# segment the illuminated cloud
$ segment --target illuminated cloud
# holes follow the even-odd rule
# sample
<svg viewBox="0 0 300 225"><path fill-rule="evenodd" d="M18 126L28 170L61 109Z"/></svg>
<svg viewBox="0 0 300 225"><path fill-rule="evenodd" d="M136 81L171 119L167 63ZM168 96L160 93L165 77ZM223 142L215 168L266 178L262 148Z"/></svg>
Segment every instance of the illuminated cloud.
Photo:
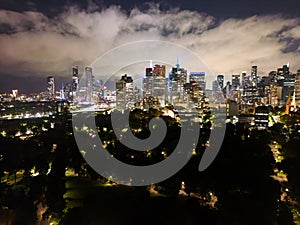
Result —
<svg viewBox="0 0 300 225"><path fill-rule="evenodd" d="M116 5L102 10L97 10L96 6L91 5L86 12L77 7L70 7L54 18L50 19L41 13L37 12L25 12L21 13L5 10L0 10L0 46L1 50L0 65L0 73L19 75L37 75L53 74L69 76L71 65L76 64L82 67L89 64L100 55L112 48L125 43L140 40L147 40L151 39L171 41L188 47L199 55L215 73L224 73L228 75L250 69L253 64L258 65L260 72L264 74L290 61L293 71L300 68L300 51L299 47L300 31L300 25L299 18L289 19L284 18L279 15L255 16L244 19L229 19L219 22L211 16L192 11L175 8L167 11L161 11L157 5L153 4L145 12L135 7L129 14Z"/></svg>

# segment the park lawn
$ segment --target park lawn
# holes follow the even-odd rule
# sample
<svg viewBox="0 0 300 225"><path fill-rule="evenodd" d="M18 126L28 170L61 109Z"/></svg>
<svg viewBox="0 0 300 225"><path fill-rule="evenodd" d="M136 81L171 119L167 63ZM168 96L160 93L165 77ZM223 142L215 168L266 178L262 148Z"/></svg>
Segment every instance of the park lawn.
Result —
<svg viewBox="0 0 300 225"><path fill-rule="evenodd" d="M75 176L69 176L65 178L66 180L66 186L67 192L63 195L67 203L67 208L79 207L82 206L83 202L92 196L95 200L100 198L102 203L106 202L106 206L115 200L123 199L125 200L129 200L127 196L131 193L131 199L133 192L131 187L118 186L110 184L103 183L99 181L92 180L88 178Z"/></svg>

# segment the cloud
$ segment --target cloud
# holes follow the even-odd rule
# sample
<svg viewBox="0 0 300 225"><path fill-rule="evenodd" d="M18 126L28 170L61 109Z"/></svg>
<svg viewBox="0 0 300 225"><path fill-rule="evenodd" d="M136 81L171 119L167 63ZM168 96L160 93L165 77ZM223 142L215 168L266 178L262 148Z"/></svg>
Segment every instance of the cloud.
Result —
<svg viewBox="0 0 300 225"><path fill-rule="evenodd" d="M194 11L182 10L177 8L161 11L158 5L150 4L146 12L134 7L129 14L116 5L101 10L93 5L86 11L74 6L68 8L62 13L56 17L51 19L41 13L30 11L20 13L7 10L0 10L0 47L1 51L0 64L0 73L19 75L34 75L39 76L51 73L59 75L69 76L71 65L76 64L82 67L91 63L96 58L105 52L119 45L134 41L154 39L174 42L187 47L199 55L216 74L222 73L228 75L245 70L249 71L252 65L257 65L261 74L267 74L268 71L273 70L289 61L295 71L300 68L300 58L299 45L300 33L300 18L284 18L279 15L255 16L244 19L229 19L219 22L211 16ZM174 55L174 64L177 59ZM288 48L293 43L293 48Z"/></svg>
<svg viewBox="0 0 300 225"><path fill-rule="evenodd" d="M295 66L300 66L299 52L288 52L284 53L283 51L289 44L289 42L282 39L282 34L283 30L291 30L299 23L299 19L284 19L277 16L254 16L243 20L233 19L229 19L220 24L219 26L204 33L194 44L199 53L201 51L205 60L212 66L217 73L222 73L222 71L228 74L237 73L243 70L249 70L252 64L258 64L261 74L265 74L269 71L276 68L289 61Z"/></svg>

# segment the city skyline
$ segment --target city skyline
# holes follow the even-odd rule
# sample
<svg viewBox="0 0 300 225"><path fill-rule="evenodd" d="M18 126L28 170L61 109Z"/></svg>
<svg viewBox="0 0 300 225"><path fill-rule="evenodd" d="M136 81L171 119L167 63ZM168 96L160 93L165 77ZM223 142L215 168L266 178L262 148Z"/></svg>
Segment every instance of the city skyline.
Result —
<svg viewBox="0 0 300 225"><path fill-rule="evenodd" d="M271 71L290 62L291 70L296 72L299 68L300 62L299 44L300 40L299 27L299 16L295 10L299 4L295 1L288 1L283 4L278 1L273 2L271 7L266 4L254 1L252 5L244 1L237 3L227 1L207 3L194 3L190 1L184 2L178 0L172 3L167 1L159 4L155 3L148 4L131 1L125 4L119 1L115 1L110 4L99 1L81 1L72 4L64 2L60 4L32 1L23 3L21 7L16 1L11 2L5 1L0 4L0 15L1 21L0 44L2 51L2 56L0 60L0 90L5 92L15 88L23 92L34 90L39 86L44 84L44 78L48 76L55 76L58 83L66 83L70 73L69 68L74 64L82 68L90 64L99 56L113 48L125 43L152 39L172 42L193 50L216 74L225 74L227 79L233 74L239 73L244 70L250 71L252 65L258 65L260 75L266 75ZM174 55L174 61L180 56ZM220 10L225 5L224 11Z"/></svg>
<svg viewBox="0 0 300 225"><path fill-rule="evenodd" d="M69 75L65 77L58 76L54 75L48 75L44 77L37 78L41 84L40 86L36 86L38 91L32 91L32 89L28 91L24 91L24 84L22 87L22 81L20 88L16 88L16 86L6 86L5 90L0 90L0 94L10 93L14 90L18 90L19 94L32 94L36 93L49 92L49 82L48 80L51 76L53 79L53 88L52 86L53 92L60 91L62 87L64 87L67 85L78 85L78 84L82 78L84 80L80 82L85 83L86 72L86 68L94 68L87 66L81 68L76 65L74 65L69 68ZM225 87L227 82L232 83L234 77L238 76L241 83L243 79L244 80L243 76L251 76L253 67L256 67L256 74L260 80L267 76L270 76L271 73L278 73L278 69L279 70L286 66L289 68L289 73L292 75L296 75L300 69L293 71L290 68L289 62L285 65L279 66L263 74L259 73L259 66L253 65L248 71L244 70L243 71L229 74L221 73L207 76L206 71L192 71L186 68L186 72L191 76L198 73L203 73L205 76L205 84L206 88L202 89L205 90L214 90L213 82L217 81L219 76L223 76L223 84ZM127 73L126 70L122 69L116 73L112 76L113 78L108 79L103 85L108 86L112 91L114 88L114 84L113 82L117 81L120 76L125 75L130 75L135 77L134 82L138 89L142 88L141 84L144 77L147 76L147 71L143 71L131 73L130 68ZM167 65L168 71L167 69L164 77L167 79L172 72L172 68L177 65L179 65L178 62L172 66ZM102 77L98 75L93 78L95 82ZM154 69L155 65L149 66L151 67L146 66L145 69L150 68L150 67ZM137 67L132 71L137 71L138 69ZM135 83L137 79L139 82ZM102 83L104 81L100 79ZM152 62L150 60L150 65ZM75 76L76 82L74 79Z"/></svg>

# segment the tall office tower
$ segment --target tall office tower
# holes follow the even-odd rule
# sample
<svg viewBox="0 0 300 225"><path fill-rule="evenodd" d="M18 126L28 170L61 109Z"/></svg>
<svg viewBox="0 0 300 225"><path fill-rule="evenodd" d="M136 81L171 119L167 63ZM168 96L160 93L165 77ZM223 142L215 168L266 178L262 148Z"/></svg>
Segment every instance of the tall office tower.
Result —
<svg viewBox="0 0 300 225"><path fill-rule="evenodd" d="M232 89L234 90L238 90L240 86L240 75L232 75Z"/></svg>
<svg viewBox="0 0 300 225"><path fill-rule="evenodd" d="M166 76L166 66L164 65L160 65L156 64L155 66L154 64L153 71L153 76L156 76L165 78Z"/></svg>
<svg viewBox="0 0 300 225"><path fill-rule="evenodd" d="M77 91L79 79L78 81L79 78L78 77L78 66L73 66L72 69L72 92L76 93L75 92Z"/></svg>
<svg viewBox="0 0 300 225"><path fill-rule="evenodd" d="M173 104L173 105L177 104L178 105L179 104L183 106L186 102L186 99L187 95L184 86L187 82L187 71L183 68L177 63L175 67L172 67L171 71L170 71L168 79L167 92L168 96L167 98L169 103Z"/></svg>
<svg viewBox="0 0 300 225"><path fill-rule="evenodd" d="M290 95L292 96L294 91L294 90L296 75L294 74L290 74L285 76L283 82L280 82L279 86L280 84L282 87L282 98L284 102L286 102L289 94Z"/></svg>
<svg viewBox="0 0 300 225"><path fill-rule="evenodd" d="M294 88L295 84L296 76L295 74L291 74L289 70L289 64L285 65L283 65L283 67L277 69L277 76L276 76L278 88L278 92L282 92L281 93L278 93L279 98L280 96L281 104L285 104L288 98L288 95L293 95Z"/></svg>
<svg viewBox="0 0 300 225"><path fill-rule="evenodd" d="M209 99L210 97L210 101L216 103L224 103L223 90L220 85L218 80L214 80L212 83L212 92L211 96L208 96Z"/></svg>
<svg viewBox="0 0 300 225"><path fill-rule="evenodd" d="M62 84L60 92L60 96L61 100L65 100L66 99L65 96L65 89L63 84Z"/></svg>
<svg viewBox="0 0 300 225"><path fill-rule="evenodd" d="M299 105L300 103L300 70L298 70L296 75L295 84L295 88L294 86L295 90L295 100L297 105Z"/></svg>
<svg viewBox="0 0 300 225"><path fill-rule="evenodd" d="M248 75L247 77L247 73L246 71L242 71L241 76L241 87L243 90L247 87L250 86L250 80Z"/></svg>
<svg viewBox="0 0 300 225"><path fill-rule="evenodd" d="M278 68L277 71L277 78L278 80L283 79L284 79L285 76L290 75L289 66L289 64L285 65L284 64L282 68Z"/></svg>
<svg viewBox="0 0 300 225"><path fill-rule="evenodd" d="M135 91L134 88L133 81L132 77L126 74L122 76L120 80L116 82L116 108L122 110L128 108L132 109L133 108L134 108L136 101Z"/></svg>
<svg viewBox="0 0 300 225"><path fill-rule="evenodd" d="M91 102L92 101L93 91L94 81L94 77L92 73L92 67L85 67L86 84L86 94L85 99L87 102Z"/></svg>
<svg viewBox="0 0 300 225"><path fill-rule="evenodd" d="M256 87L258 82L258 81L257 66L252 66L251 71L251 79L252 85L250 85Z"/></svg>
<svg viewBox="0 0 300 225"><path fill-rule="evenodd" d="M48 94L50 98L55 98L55 86L54 77L52 76L48 76L47 79L47 88Z"/></svg>
<svg viewBox="0 0 300 225"><path fill-rule="evenodd" d="M146 68L146 75L143 79L143 98L152 97L158 98L157 99L160 104L160 106L164 107L165 106L166 96L166 79L165 75L166 73L166 69L165 65L156 65L152 68Z"/></svg>
<svg viewBox="0 0 300 225"><path fill-rule="evenodd" d="M78 66L74 65L76 66L72 66L72 76L74 76L78 77Z"/></svg>
<svg viewBox="0 0 300 225"><path fill-rule="evenodd" d="M268 93L270 92L271 78L268 76L263 76L257 86L258 94L259 97L263 103L268 104L269 104L268 101Z"/></svg>
<svg viewBox="0 0 300 225"><path fill-rule="evenodd" d="M205 76L205 72L191 72L190 75L190 81L195 81L201 89L204 93L205 92L206 86Z"/></svg>
<svg viewBox="0 0 300 225"><path fill-rule="evenodd" d="M254 103L258 101L259 100L257 88L258 82L257 66L252 66L250 76L245 75L243 82L244 87L243 88L243 98L246 102L250 103Z"/></svg>
<svg viewBox="0 0 300 225"><path fill-rule="evenodd" d="M217 80L214 80L212 83L212 88L213 92L220 92L220 88L219 84Z"/></svg>
<svg viewBox="0 0 300 225"><path fill-rule="evenodd" d="M228 81L225 86L224 89L224 97L226 98L230 98L232 93L232 86L229 81Z"/></svg>
<svg viewBox="0 0 300 225"><path fill-rule="evenodd" d="M153 74L153 68L151 67L147 68L146 69L146 77L154 75Z"/></svg>
<svg viewBox="0 0 300 225"><path fill-rule="evenodd" d="M155 97L157 97L161 107L163 107L165 106L166 98L166 86L167 88L166 81L166 69L165 65L159 66L160 65L155 65L153 69L153 73L154 77L153 82L153 93Z"/></svg>
<svg viewBox="0 0 300 225"><path fill-rule="evenodd" d="M205 72L190 72L190 82L193 83L194 81L196 87L193 88L194 96L198 96L199 98L198 100L196 99L192 101L195 103L199 102L198 103L198 107L202 107L201 104L201 99L204 99L205 95L206 84L205 77Z"/></svg>
<svg viewBox="0 0 300 225"><path fill-rule="evenodd" d="M275 71L270 71L268 75L269 75L271 83L271 84L276 85L277 83L277 77L276 79L277 72Z"/></svg>
<svg viewBox="0 0 300 225"><path fill-rule="evenodd" d="M146 73L144 78L143 79L143 97L148 97L153 96L153 68L146 68L145 70L145 74Z"/></svg>
<svg viewBox="0 0 300 225"><path fill-rule="evenodd" d="M221 90L224 86L224 75L218 75L217 77L217 81L220 88Z"/></svg>
<svg viewBox="0 0 300 225"><path fill-rule="evenodd" d="M98 80L94 81L94 89L96 90L94 90L96 94L102 98L104 97L104 84L103 80Z"/></svg>
<svg viewBox="0 0 300 225"><path fill-rule="evenodd" d="M187 81L186 79L187 77L187 72L184 68L180 67L181 66L177 63L175 67L172 67L171 72L169 74L169 80L174 81L175 81L183 86Z"/></svg>
<svg viewBox="0 0 300 225"><path fill-rule="evenodd" d="M265 93L266 93L268 97L267 104L269 104L274 107L278 105L278 96L277 92L279 91L277 84L277 71L270 71L268 75L270 82L270 84L268 88L266 88ZM281 92L280 95L281 97Z"/></svg>

